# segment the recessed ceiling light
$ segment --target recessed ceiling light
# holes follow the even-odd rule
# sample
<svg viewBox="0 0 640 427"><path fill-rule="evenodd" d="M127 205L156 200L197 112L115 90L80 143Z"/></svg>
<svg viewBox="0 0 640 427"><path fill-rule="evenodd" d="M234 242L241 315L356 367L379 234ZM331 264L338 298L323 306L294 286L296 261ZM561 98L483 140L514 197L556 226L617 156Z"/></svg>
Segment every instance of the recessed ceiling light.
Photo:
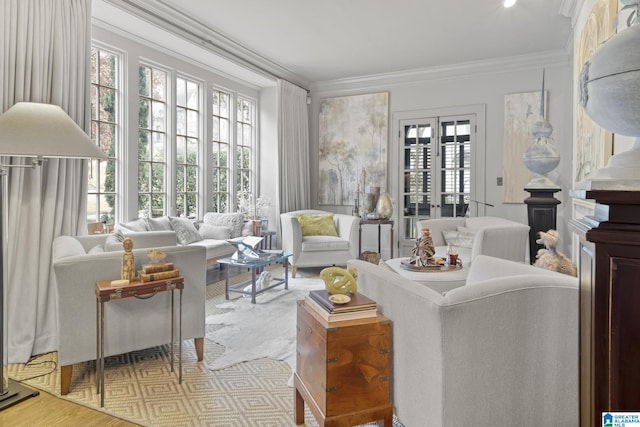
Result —
<svg viewBox="0 0 640 427"><path fill-rule="evenodd" d="M503 2L503 6L506 8L508 8L512 6L516 3L517 0L504 0Z"/></svg>

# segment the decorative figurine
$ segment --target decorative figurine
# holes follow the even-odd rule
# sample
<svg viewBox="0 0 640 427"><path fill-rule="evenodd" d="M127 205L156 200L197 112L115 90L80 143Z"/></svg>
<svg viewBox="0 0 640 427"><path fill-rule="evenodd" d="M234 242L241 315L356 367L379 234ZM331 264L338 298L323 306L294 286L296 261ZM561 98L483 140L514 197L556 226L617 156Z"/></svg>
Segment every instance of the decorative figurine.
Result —
<svg viewBox="0 0 640 427"><path fill-rule="evenodd" d="M345 269L338 267L329 267L324 269L320 272L320 276L325 283L325 286L329 294L344 294L351 293L355 294L357 290L357 270L352 267Z"/></svg>
<svg viewBox="0 0 640 427"><path fill-rule="evenodd" d="M418 267L434 266L439 264L434 257L435 252L435 248L432 237L431 237L429 228L422 228L422 236L417 239L415 248L413 249L410 263Z"/></svg>
<svg viewBox="0 0 640 427"><path fill-rule="evenodd" d="M135 269L134 256L132 252L133 246L133 242L131 238L125 238L122 243L124 249L123 260L122 258L121 279L124 280L133 280L135 277Z"/></svg>

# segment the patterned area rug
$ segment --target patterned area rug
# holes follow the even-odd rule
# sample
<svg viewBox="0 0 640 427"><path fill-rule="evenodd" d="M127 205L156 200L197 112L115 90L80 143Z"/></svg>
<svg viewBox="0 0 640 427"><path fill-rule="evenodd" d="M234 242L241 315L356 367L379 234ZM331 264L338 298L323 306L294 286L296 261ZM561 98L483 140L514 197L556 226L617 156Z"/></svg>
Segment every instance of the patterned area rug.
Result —
<svg viewBox="0 0 640 427"><path fill-rule="evenodd" d="M286 362L264 357L252 357L250 361L230 364L225 369L207 369L226 353L225 348L214 340L216 332L226 328L219 324L208 324L206 330L204 363L197 362L193 340L183 342L183 383L178 385L176 373L170 372L170 349L168 345L107 358L105 372L105 408L99 408L99 396L96 392L94 362L88 362L74 365L71 389L67 396L59 396L60 375L55 352L36 357L29 364L8 364L9 376L51 394L141 425L152 426L278 427L295 426L293 419L293 390L288 384L293 370ZM223 313L228 309L217 307L226 303L224 296L224 280L207 286L206 317ZM289 286L291 290L317 276L317 271L298 271L298 277L291 279ZM272 293L281 295L281 288L276 288L258 296L258 304ZM305 426L318 426L307 408L305 414ZM235 282L247 276L234 277ZM244 305L243 297L235 297ZM402 426L394 419L394 427Z"/></svg>

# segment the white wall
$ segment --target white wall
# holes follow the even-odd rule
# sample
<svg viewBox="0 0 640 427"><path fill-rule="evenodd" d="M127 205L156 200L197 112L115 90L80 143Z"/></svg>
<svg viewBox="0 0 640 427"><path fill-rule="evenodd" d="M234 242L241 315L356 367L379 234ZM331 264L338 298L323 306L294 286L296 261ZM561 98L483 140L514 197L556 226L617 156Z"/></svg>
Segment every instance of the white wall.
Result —
<svg viewBox="0 0 640 427"><path fill-rule="evenodd" d="M401 75L372 77L347 81L325 82L316 84L312 89L312 100L310 122L311 164L312 180L311 198L313 206L317 206L318 149L318 123L320 98L386 91L390 92L390 120L394 113L413 110L436 109L455 106L485 104L486 108L486 157L484 171L478 175L485 190L485 201L496 207L487 207L485 214L506 218L527 224L527 209L525 203L503 204L503 188L496 185L496 179L502 176L503 164L502 154L503 150L504 101L505 94L540 90L542 69L546 68L545 85L548 90L548 118L554 129L553 136L561 153L561 163L550 176L563 190L555 195L562 202L558 208L558 229L562 236L562 246L567 248L570 240L565 227L571 211L568 194L572 183L572 57L567 53L556 53L543 56L514 58L487 63L479 63L468 66ZM367 235L363 250L377 250L377 241ZM351 211L349 206L322 206L323 209L346 213ZM390 137L389 153L399 150L396 137ZM391 188L393 200L398 200L397 189ZM397 124L390 123L390 129L397 129ZM396 223L398 218L394 211Z"/></svg>

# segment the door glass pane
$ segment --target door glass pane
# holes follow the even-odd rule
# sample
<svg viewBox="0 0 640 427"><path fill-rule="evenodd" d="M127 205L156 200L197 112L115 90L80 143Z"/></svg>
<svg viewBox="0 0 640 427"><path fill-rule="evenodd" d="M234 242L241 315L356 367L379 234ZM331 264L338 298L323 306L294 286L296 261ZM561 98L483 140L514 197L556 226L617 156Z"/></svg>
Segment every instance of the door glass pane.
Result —
<svg viewBox="0 0 640 427"><path fill-rule="evenodd" d="M405 135L404 139L403 180L404 222L403 220L405 239L415 239L415 225L418 220L429 218L431 214L430 197L430 190L432 159L432 124L420 123L405 125L404 130Z"/></svg>

